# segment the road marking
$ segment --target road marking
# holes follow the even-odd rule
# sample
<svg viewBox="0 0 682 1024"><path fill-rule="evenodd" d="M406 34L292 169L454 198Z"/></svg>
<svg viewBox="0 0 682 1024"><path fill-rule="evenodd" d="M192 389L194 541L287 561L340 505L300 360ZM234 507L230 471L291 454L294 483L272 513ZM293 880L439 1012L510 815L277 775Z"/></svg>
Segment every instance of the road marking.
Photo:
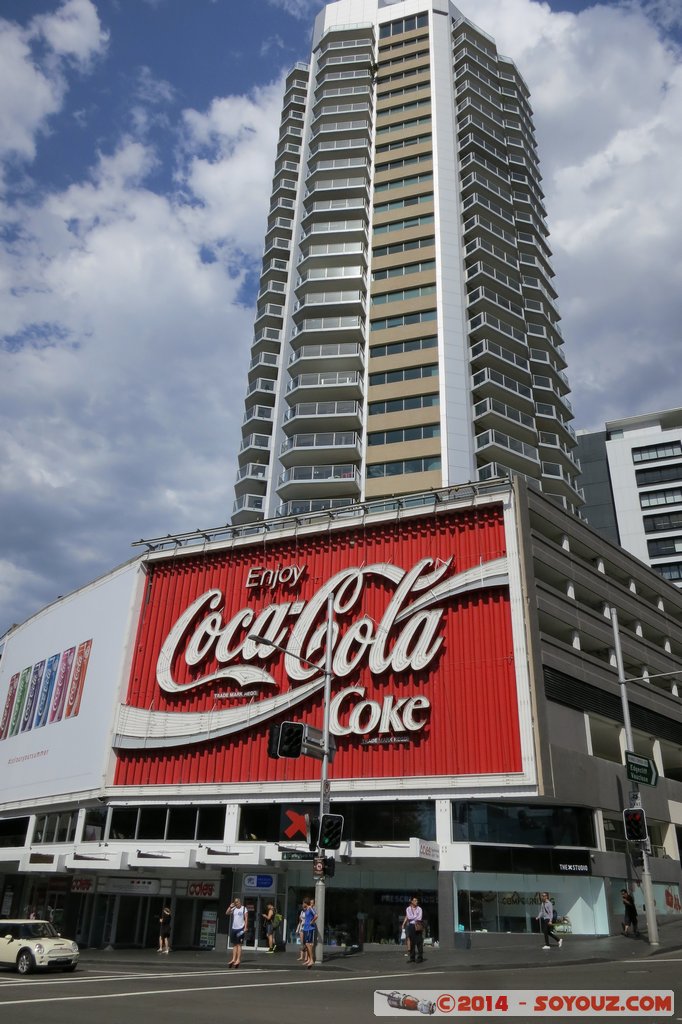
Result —
<svg viewBox="0 0 682 1024"><path fill-rule="evenodd" d="M258 988L265 987L263 982L255 983L193 987L182 989L165 988L160 990L134 991L119 993L61 996L49 996L43 999L33 998L10 1000L0 999L0 1007L16 1005L40 1004L121 998L139 998L145 996L172 996L211 991ZM413 980L416 976L414 972L402 972L397 974L381 975L355 976L348 978L338 978L326 977L310 978L306 977L290 981L277 981L266 986L268 987L282 987L286 986L353 982L371 980L383 980L395 978L403 978L409 975ZM420 978L432 975L446 973L443 971L418 972Z"/></svg>
<svg viewBox="0 0 682 1024"><path fill-rule="evenodd" d="M171 973L161 972L148 973L142 972L136 973L130 972L110 973L94 975L87 975L83 972L67 977L53 977L40 979L41 988L49 985L80 984L111 980L129 980L144 979L213 976L220 976L227 975L227 968L199 971L190 970L181 972L175 971ZM12 985L26 985L26 978L9 978L0 984L0 988ZM265 973L266 969L254 967L244 973Z"/></svg>

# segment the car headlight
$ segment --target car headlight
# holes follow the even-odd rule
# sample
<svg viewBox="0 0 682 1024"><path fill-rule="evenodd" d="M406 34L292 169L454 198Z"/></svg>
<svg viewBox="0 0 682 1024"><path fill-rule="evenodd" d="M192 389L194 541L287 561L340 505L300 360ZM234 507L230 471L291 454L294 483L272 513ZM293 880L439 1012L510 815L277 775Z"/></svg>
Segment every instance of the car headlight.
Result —
<svg viewBox="0 0 682 1024"><path fill-rule="evenodd" d="M73 953L77 953L79 952L79 948L76 942L72 942L71 945L71 949Z"/></svg>
<svg viewBox="0 0 682 1024"><path fill-rule="evenodd" d="M42 955L45 951L45 948L42 943L38 942L33 946L35 953Z"/></svg>

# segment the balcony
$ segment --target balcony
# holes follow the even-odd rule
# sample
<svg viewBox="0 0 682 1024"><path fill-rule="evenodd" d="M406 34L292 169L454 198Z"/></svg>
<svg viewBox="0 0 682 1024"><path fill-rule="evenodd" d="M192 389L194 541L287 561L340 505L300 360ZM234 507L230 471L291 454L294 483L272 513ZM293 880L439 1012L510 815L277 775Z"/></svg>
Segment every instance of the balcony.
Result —
<svg viewBox="0 0 682 1024"><path fill-rule="evenodd" d="M285 432L290 433L305 427L313 427L325 430L360 430L362 425L362 407L358 401L336 401L303 402L293 406L287 411L284 417L283 428Z"/></svg>
<svg viewBox="0 0 682 1024"><path fill-rule="evenodd" d="M522 409L532 412L534 408L533 393L531 388L508 375L491 368L483 368L472 375L472 386L477 400L486 397L495 398L503 402L511 401Z"/></svg>
<svg viewBox="0 0 682 1024"><path fill-rule="evenodd" d="M326 511L344 508L350 509L357 503L351 499L343 498L334 498L330 499L318 499L294 500L283 503L277 507L276 514L279 517L312 515Z"/></svg>
<svg viewBox="0 0 682 1024"><path fill-rule="evenodd" d="M270 352L264 351L254 356L249 363L249 371L250 375L254 371L271 374L273 380L277 378L280 361L280 357L279 353Z"/></svg>
<svg viewBox="0 0 682 1024"><path fill-rule="evenodd" d="M361 399L363 392L363 381L359 372L353 371L329 371L320 373L305 373L292 378L287 388L287 397L293 399L303 399L323 401L325 398L329 399L331 391L339 399Z"/></svg>
<svg viewBox="0 0 682 1024"><path fill-rule="evenodd" d="M340 457L361 459L360 434L348 430L347 432L321 432L302 434L295 434L285 439L280 448L280 461L283 466L288 467L309 464L312 460L317 465L329 465Z"/></svg>
<svg viewBox="0 0 682 1024"><path fill-rule="evenodd" d="M361 479L359 469L353 464L298 466L284 471L278 479L277 493L284 501L294 496L303 498L316 496L335 497L345 496L354 497L359 496Z"/></svg>
<svg viewBox="0 0 682 1024"><path fill-rule="evenodd" d="M253 463L249 462L240 468L237 475L235 485L235 493L239 497L247 493L254 495L255 490L263 491L267 482L268 470L268 465L260 463Z"/></svg>
<svg viewBox="0 0 682 1024"><path fill-rule="evenodd" d="M281 345L282 333L280 329L272 327L264 327L255 332L252 344L252 351L258 350L269 351L272 353L279 353Z"/></svg>
<svg viewBox="0 0 682 1024"><path fill-rule="evenodd" d="M530 367L527 359L500 345L490 340L484 340L473 345L470 351L470 360L473 369L482 366L495 366L503 371L513 372L515 377L523 379L526 383L530 384Z"/></svg>
<svg viewBox="0 0 682 1024"><path fill-rule="evenodd" d="M329 321L330 317L322 315L328 312L333 313L335 307L348 314L355 313L361 325L364 321L364 316L360 316L366 313L366 293L364 289L350 289L345 289L318 291L313 289L306 291L296 303L293 311L295 319L299 315L306 315L309 325L314 319L322 322ZM344 326L353 326L349 323Z"/></svg>
<svg viewBox="0 0 682 1024"><path fill-rule="evenodd" d="M292 341L298 340L312 343L317 342L322 343L332 335L336 337L340 336L349 342L365 343L365 320L362 316L344 316L320 317L307 318L295 325L292 334Z"/></svg>
<svg viewBox="0 0 682 1024"><path fill-rule="evenodd" d="M240 454L253 452L254 456L261 454L265 451L270 451L272 443L272 439L270 435L256 434L252 434L244 437L241 443L239 451Z"/></svg>
<svg viewBox="0 0 682 1024"><path fill-rule="evenodd" d="M246 410L242 422L242 427L252 428L260 425L261 429L267 425L272 425L274 411L272 406L255 405Z"/></svg>
<svg viewBox="0 0 682 1024"><path fill-rule="evenodd" d="M487 398L475 404L474 409L474 421L477 427L483 429L513 429L514 433L532 445L536 446L538 442L538 433L533 416L518 409L514 406L494 398Z"/></svg>
<svg viewBox="0 0 682 1024"><path fill-rule="evenodd" d="M235 525L245 524L251 522L255 522L263 518L265 503L265 499L262 495L245 494L235 500L233 504L232 523Z"/></svg>
<svg viewBox="0 0 682 1024"><path fill-rule="evenodd" d="M516 471L533 475L540 462L537 449L531 445L517 439L498 430L489 430L476 437L476 453L492 462L498 460Z"/></svg>
<svg viewBox="0 0 682 1024"><path fill-rule="evenodd" d="M247 388L247 398L259 393L265 395L274 395L276 388L276 380L271 378L263 378L259 377L252 381Z"/></svg>
<svg viewBox="0 0 682 1024"><path fill-rule="evenodd" d="M289 369L304 370L310 372L317 370L322 370L332 362L335 370L347 369L360 370L364 369L364 347L354 343L339 343L341 344L305 345L291 354L289 362Z"/></svg>

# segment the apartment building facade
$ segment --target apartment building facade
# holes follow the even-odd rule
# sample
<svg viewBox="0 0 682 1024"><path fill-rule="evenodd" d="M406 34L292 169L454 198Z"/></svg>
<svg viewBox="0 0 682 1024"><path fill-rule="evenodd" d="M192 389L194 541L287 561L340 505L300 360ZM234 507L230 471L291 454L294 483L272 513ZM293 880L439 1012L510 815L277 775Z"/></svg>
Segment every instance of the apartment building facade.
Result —
<svg viewBox="0 0 682 1024"><path fill-rule="evenodd" d="M410 0L385 6L378 0L341 0L322 9L315 22L310 63L297 65L287 79L258 297L232 520L239 525L269 517L331 509L362 501L517 473L532 479L570 511L580 505L569 392L528 86L512 61L498 53L495 43L447 0Z"/></svg>
<svg viewBox="0 0 682 1024"><path fill-rule="evenodd" d="M682 409L648 413L607 422L603 431L586 431L578 433L578 451L582 469L580 485L584 492L585 504L582 513L592 527L648 564L665 579L682 588Z"/></svg>

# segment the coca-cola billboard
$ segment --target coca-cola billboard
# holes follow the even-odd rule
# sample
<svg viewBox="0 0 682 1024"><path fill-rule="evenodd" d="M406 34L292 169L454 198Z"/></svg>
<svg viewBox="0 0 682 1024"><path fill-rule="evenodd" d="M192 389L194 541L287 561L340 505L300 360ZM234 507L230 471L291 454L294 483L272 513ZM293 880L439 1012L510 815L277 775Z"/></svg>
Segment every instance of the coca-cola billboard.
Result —
<svg viewBox="0 0 682 1024"><path fill-rule="evenodd" d="M126 705L120 709L116 729L116 784L239 783L318 778L320 766L306 758L283 762L267 758L267 733L272 723L293 718L321 728L328 610L333 601L332 628L330 726L337 748L330 778L377 778L449 775L518 775L522 770L518 691L502 505L350 529L335 529L149 562L149 584L143 603Z"/></svg>

